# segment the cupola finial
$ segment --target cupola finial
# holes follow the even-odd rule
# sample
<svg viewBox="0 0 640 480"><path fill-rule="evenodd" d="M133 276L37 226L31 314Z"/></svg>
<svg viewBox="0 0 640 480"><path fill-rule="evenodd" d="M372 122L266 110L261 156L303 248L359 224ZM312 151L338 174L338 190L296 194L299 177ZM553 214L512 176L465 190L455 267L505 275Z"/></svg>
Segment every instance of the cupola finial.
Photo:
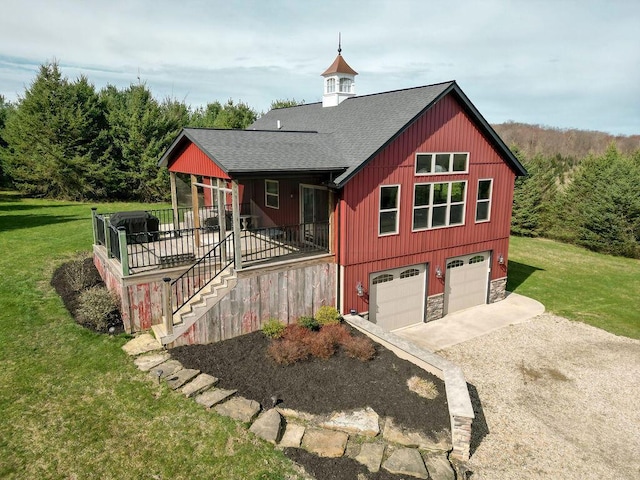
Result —
<svg viewBox="0 0 640 480"><path fill-rule="evenodd" d="M341 34L339 31L339 41L338 50L338 54L341 55Z"/></svg>

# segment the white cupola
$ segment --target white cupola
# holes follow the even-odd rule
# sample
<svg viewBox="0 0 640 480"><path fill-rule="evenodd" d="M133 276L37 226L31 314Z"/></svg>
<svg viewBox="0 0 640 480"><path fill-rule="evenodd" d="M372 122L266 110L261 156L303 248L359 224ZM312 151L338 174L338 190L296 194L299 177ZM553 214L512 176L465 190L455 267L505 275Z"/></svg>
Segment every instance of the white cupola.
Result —
<svg viewBox="0 0 640 480"><path fill-rule="evenodd" d="M338 105L347 98L355 96L355 88L354 78L358 73L350 67L341 55L341 43L339 39L338 54L333 63L322 74L324 81L323 107L330 107Z"/></svg>

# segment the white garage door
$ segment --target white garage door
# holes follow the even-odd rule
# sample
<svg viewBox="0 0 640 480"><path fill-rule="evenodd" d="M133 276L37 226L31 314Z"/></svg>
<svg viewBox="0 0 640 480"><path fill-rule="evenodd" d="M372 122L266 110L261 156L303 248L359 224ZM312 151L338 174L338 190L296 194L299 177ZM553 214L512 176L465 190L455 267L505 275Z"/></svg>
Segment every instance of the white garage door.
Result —
<svg viewBox="0 0 640 480"><path fill-rule="evenodd" d="M445 314L486 303L490 263L490 255L488 251L480 253L453 258L447 260L445 279Z"/></svg>
<svg viewBox="0 0 640 480"><path fill-rule="evenodd" d="M426 276L426 268L424 264L405 267L371 274L369 281L369 320L386 330L393 330L424 321L424 314Z"/></svg>

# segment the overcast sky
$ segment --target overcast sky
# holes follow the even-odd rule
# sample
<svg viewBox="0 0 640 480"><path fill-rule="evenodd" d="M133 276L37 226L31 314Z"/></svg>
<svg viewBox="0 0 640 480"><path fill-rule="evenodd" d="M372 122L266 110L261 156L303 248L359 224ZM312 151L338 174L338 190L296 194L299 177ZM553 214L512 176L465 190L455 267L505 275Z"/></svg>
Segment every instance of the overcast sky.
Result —
<svg viewBox="0 0 640 480"><path fill-rule="evenodd" d="M23 95L41 64L57 59L64 75L73 80L84 73L98 90L109 83L121 87L144 81L157 99L171 97L194 106L230 99L243 101L260 112L268 109L272 100L293 98L310 102L322 100L322 73L336 56L338 32L342 32L342 55L357 72L356 94L368 94L455 80L491 124L510 120L564 128L599 130L615 134L640 134L640 0L385 0L211 0L0 0L0 94L12 101Z"/></svg>

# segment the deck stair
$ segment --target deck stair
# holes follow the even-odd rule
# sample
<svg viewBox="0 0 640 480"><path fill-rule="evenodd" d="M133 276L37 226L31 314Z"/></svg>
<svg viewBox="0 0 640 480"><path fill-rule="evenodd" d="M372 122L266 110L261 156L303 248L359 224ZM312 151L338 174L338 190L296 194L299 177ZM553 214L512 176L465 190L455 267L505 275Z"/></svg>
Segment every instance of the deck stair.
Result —
<svg viewBox="0 0 640 480"><path fill-rule="evenodd" d="M212 308L226 296L235 286L237 282L235 271L231 265L230 265L196 294L184 305L179 310L173 314L173 333L167 334L164 323L153 325L152 329L157 339L163 346L173 342L190 328L195 323L199 320Z"/></svg>

